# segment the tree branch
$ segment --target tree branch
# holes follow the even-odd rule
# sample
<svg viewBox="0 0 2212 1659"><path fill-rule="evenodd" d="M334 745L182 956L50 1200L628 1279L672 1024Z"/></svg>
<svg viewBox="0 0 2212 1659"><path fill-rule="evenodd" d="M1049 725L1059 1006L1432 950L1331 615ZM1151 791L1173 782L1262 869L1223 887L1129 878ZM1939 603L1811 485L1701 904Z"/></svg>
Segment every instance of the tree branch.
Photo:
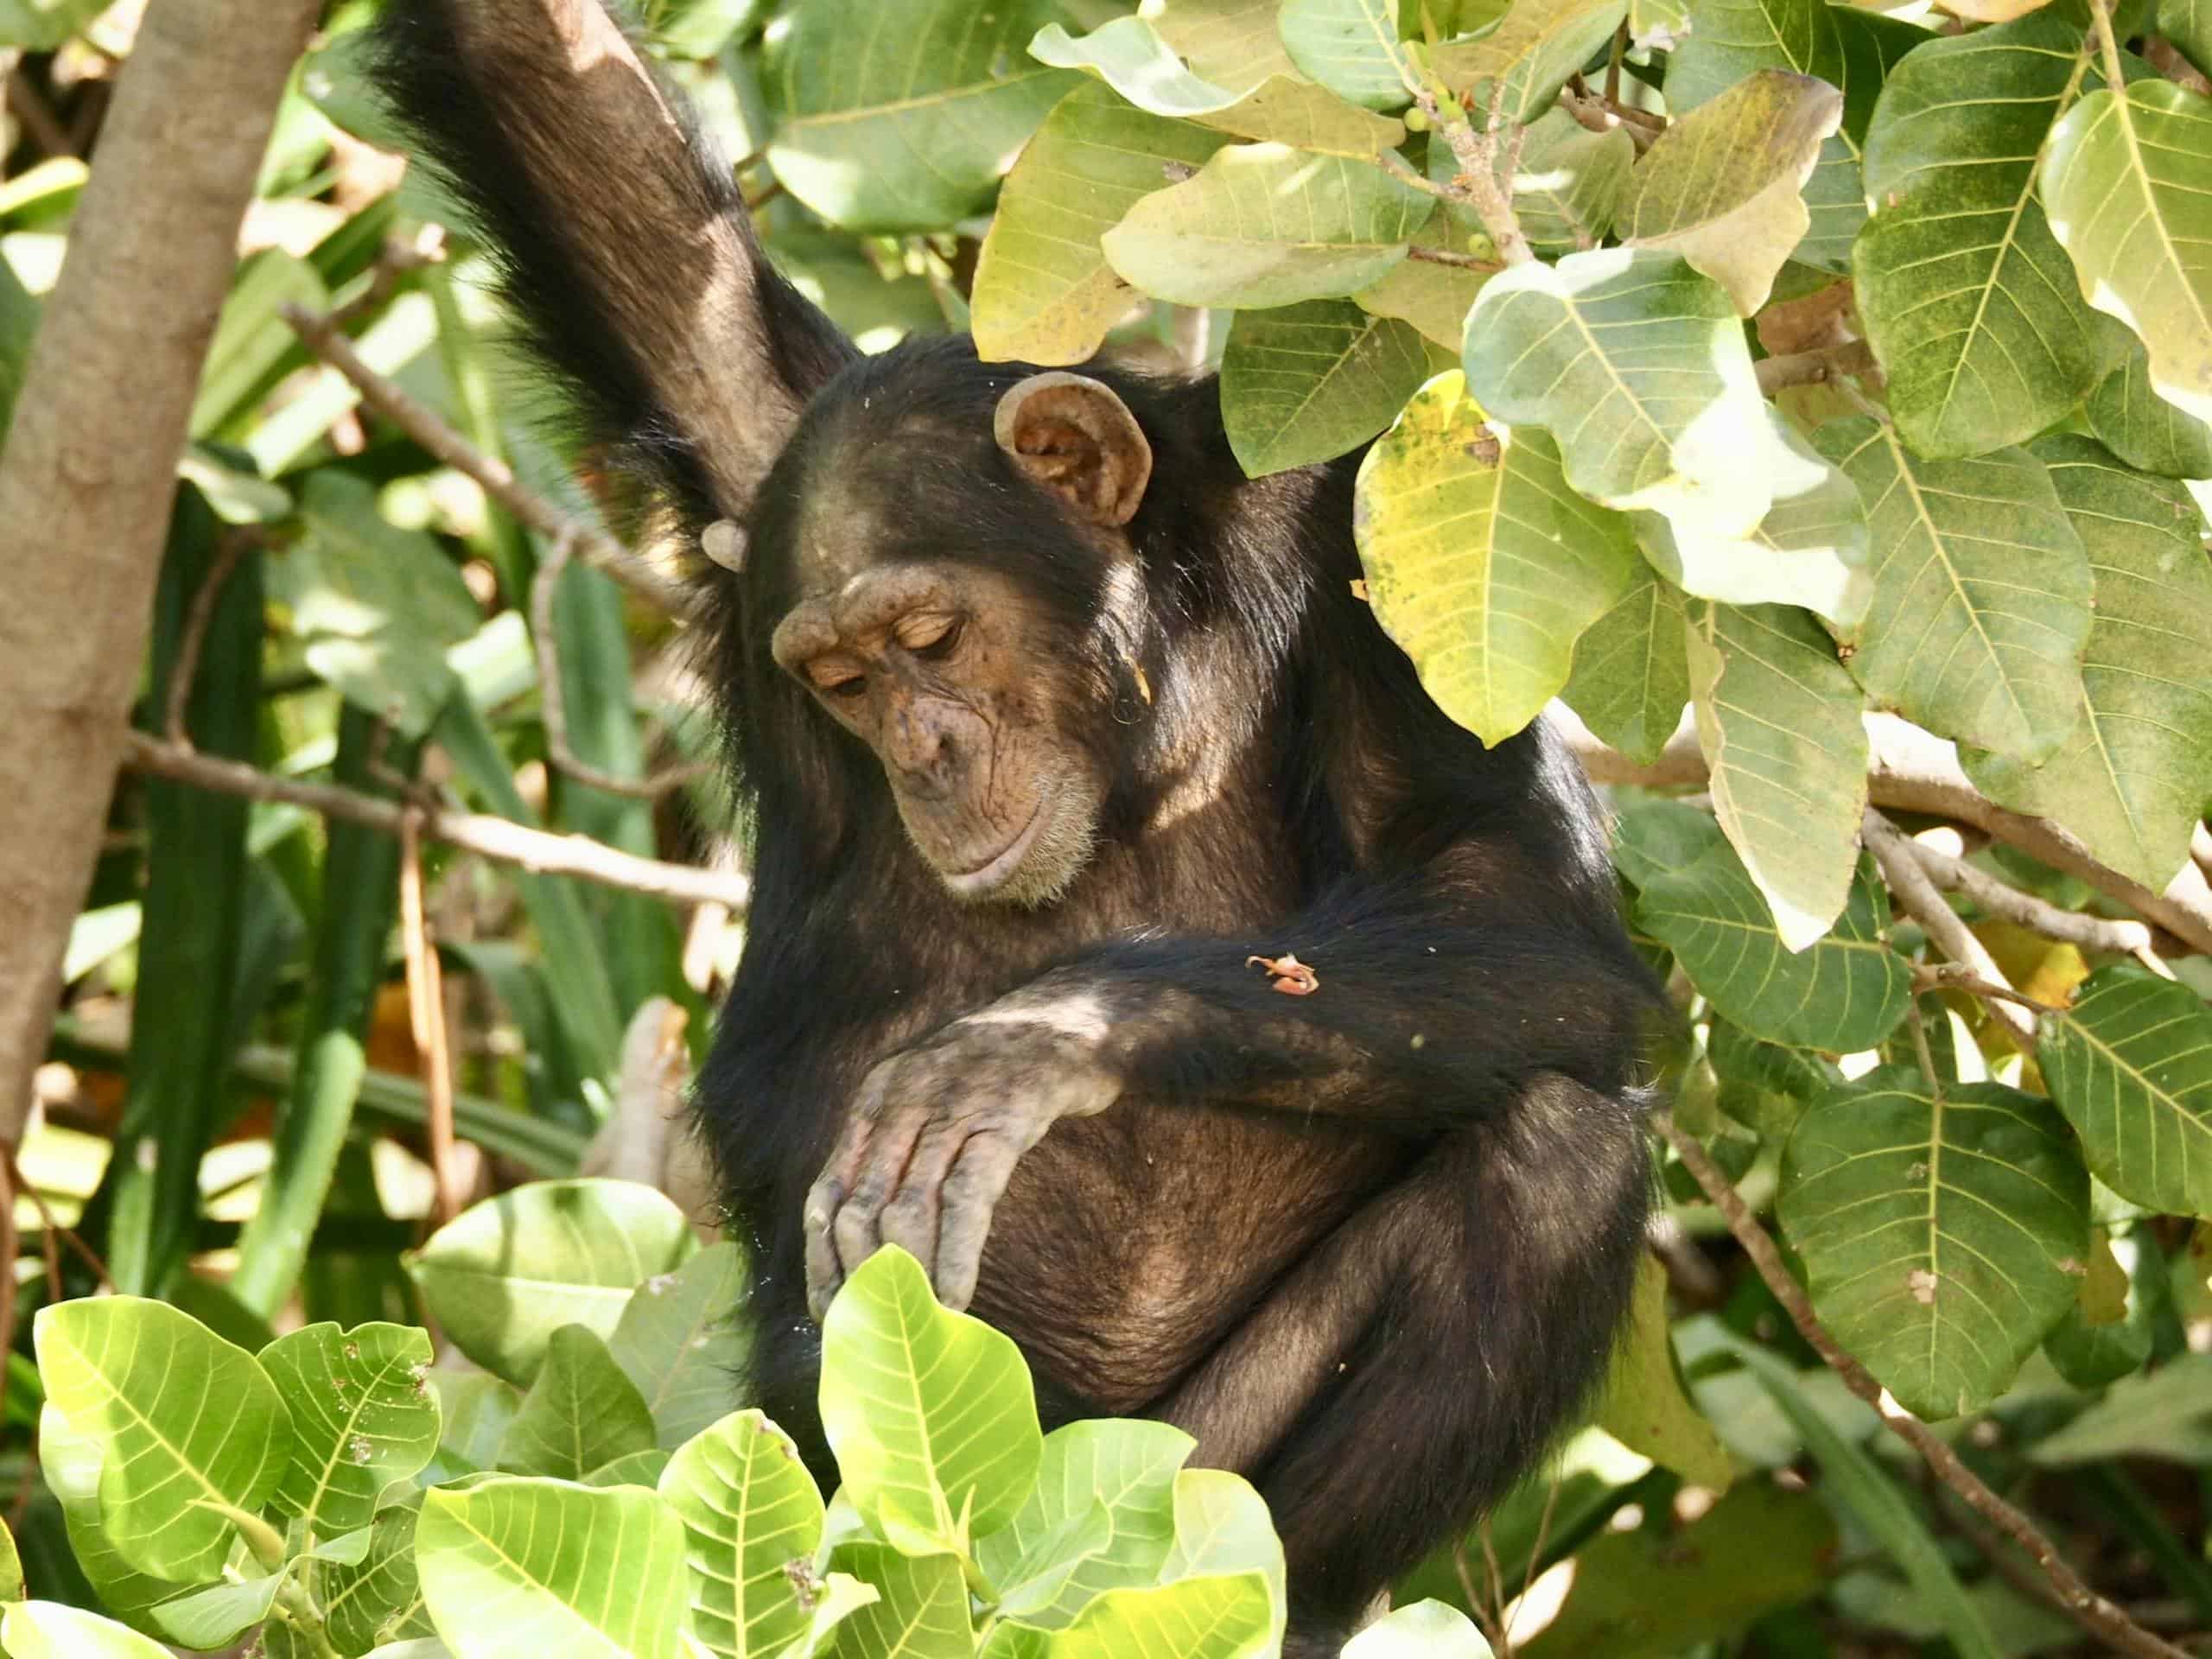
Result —
<svg viewBox="0 0 2212 1659"><path fill-rule="evenodd" d="M2034 1017L2005 999L2015 994L1992 956L1945 901L1912 849L1909 839L1876 810L1869 806L1862 822L1862 841L1876 859L1898 906L1923 928L1932 944L1973 976L1961 983L1967 989L1981 983L2002 988L2003 997L1984 998L1992 1015L2008 1030L2024 1052L2033 1051L2037 1027Z"/></svg>
<svg viewBox="0 0 2212 1659"><path fill-rule="evenodd" d="M692 594L613 538L578 521L518 481L505 463L482 453L436 414L368 365L332 321L286 303L281 313L313 353L336 369L360 391L365 402L398 426L435 458L474 480L521 524L557 541L565 537L578 556L657 607L678 619L688 619L696 608Z"/></svg>
<svg viewBox="0 0 2212 1659"><path fill-rule="evenodd" d="M2065 910L1997 880L1975 867L1913 839L1908 846L1936 888L1967 896L1990 916L2021 926L2041 936L2086 950L2137 955L2176 943L2144 923Z"/></svg>
<svg viewBox="0 0 2212 1659"><path fill-rule="evenodd" d="M749 878L640 857L578 835L546 832L503 818L432 806L405 806L337 786L286 779L133 733L127 735L125 761L132 769L217 791L265 801L282 801L398 836L404 813L420 811L422 834L484 856L541 874L564 874L683 904L718 903L742 914L750 899Z"/></svg>
<svg viewBox="0 0 2212 1659"><path fill-rule="evenodd" d="M1859 1360L1841 1348L1819 1321L1802 1286L1790 1275L1773 1243L1731 1184L1699 1144L1662 1114L1654 1122L1712 1203L1804 1339L1841 1378L1851 1393L1874 1408L1884 1425L1913 1447L1938 1477L1975 1512L2022 1547L2050 1582L2061 1608L2094 1637L2140 1659L2191 1659L2186 1652L2133 1623L2118 1605L2094 1591L2079 1577L2031 1518L1989 1488L1939 1436L1897 1403Z"/></svg>
<svg viewBox="0 0 2212 1659"><path fill-rule="evenodd" d="M1768 397L1787 387L1823 384L1842 375L1864 375L1877 366L1872 348L1865 340L1854 340L1838 346L1763 359L1754 365L1760 392Z"/></svg>
<svg viewBox="0 0 2212 1659"><path fill-rule="evenodd" d="M0 794L10 805L0 817L0 1147L19 1141L59 995L60 960L97 856L130 703L137 689L176 467L208 339L232 281L238 233L284 85L321 9L319 0L262 0L245 25L231 6L169 4L149 6L106 115L97 161L72 221L67 258L34 342L0 467L0 523L10 537L8 601L0 620Z"/></svg>

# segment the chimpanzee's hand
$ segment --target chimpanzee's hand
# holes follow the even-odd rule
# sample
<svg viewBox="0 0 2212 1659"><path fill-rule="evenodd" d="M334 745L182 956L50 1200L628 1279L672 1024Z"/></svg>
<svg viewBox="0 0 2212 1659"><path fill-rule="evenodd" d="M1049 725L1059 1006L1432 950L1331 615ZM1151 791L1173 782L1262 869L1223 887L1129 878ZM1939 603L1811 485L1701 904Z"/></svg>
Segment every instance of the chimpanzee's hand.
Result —
<svg viewBox="0 0 2212 1659"><path fill-rule="evenodd" d="M1060 1117L1099 1113L1118 1097L1122 1084L1097 1058L1096 1042L1054 1020L1022 1017L1009 1011L987 1013L956 1022L921 1046L893 1055L873 1068L859 1092L838 1147L804 1205L809 1303L818 1319L846 1276L881 1243L898 1243L921 1262L944 1305L964 1309L974 1292L981 1254L995 1209L1017 1161Z"/></svg>

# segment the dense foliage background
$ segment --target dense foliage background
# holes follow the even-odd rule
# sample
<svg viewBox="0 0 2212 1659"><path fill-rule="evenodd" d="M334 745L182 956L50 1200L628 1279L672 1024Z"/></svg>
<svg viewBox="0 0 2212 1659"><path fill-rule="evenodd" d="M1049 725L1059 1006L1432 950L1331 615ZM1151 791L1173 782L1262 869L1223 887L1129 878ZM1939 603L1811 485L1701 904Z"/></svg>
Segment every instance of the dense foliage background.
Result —
<svg viewBox="0 0 2212 1659"><path fill-rule="evenodd" d="M1500 1654L1966 1656L2205 1650L2212 1614L2212 10L2201 0L659 0L643 36L734 158L771 255L866 346L967 328L987 356L1217 367L1231 441L1255 475L1365 445L1357 525L1370 601L1447 711L1491 741L1554 708L1615 805L1624 902L1681 1014L1662 1062L1675 1103L1654 1143L1669 1200L1609 1396L1551 1467L1403 1586L1465 1609ZM565 440L510 358L469 226L400 149L358 73L367 0L334 4L283 94L189 418L130 741L34 1102L6 1103L5 1499L35 1594L154 1624L64 1537L83 1518L85 1452L31 1359L34 1314L101 1287L171 1300L250 1351L306 1323L421 1322L432 1279L402 1255L475 1198L589 1167L661 1185L704 1226L712 1213L671 1113L744 934L744 836L722 797L679 613L693 546L628 545L622 486ZM105 130L143 20L130 0L0 0L0 423L41 421L24 374ZM448 1452L490 1399L512 1417L537 1363L442 1392ZM40 557L59 516L0 530L14 566ZM0 711L49 675L34 652L0 669ZM0 976L51 971L27 931Z"/></svg>

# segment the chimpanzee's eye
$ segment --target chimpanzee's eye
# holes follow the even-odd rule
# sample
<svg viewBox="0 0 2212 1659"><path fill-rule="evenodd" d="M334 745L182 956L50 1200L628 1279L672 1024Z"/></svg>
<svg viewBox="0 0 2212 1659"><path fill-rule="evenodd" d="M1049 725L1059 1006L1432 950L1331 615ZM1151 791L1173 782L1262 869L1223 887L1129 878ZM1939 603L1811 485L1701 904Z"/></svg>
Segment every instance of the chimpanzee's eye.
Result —
<svg viewBox="0 0 2212 1659"><path fill-rule="evenodd" d="M940 613L918 615L903 620L895 631L900 645L911 654L924 660L938 660L949 655L957 644L961 632L961 620L956 615Z"/></svg>

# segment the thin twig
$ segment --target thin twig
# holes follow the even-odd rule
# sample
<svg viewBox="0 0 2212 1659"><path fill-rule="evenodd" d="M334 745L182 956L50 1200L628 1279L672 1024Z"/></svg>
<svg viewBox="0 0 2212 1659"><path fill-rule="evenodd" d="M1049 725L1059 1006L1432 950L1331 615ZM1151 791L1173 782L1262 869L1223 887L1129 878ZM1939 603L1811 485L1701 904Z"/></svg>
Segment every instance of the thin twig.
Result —
<svg viewBox="0 0 2212 1659"><path fill-rule="evenodd" d="M1760 391L1768 397L1787 387L1824 384L1844 375L1865 375L1878 366L1871 347L1865 340L1854 340L1834 346L1763 359L1755 365L1755 373Z"/></svg>
<svg viewBox="0 0 2212 1659"><path fill-rule="evenodd" d="M1957 963L1915 963L1912 975L1915 990L1959 989L1983 999L1997 1001L2037 1014L2066 1013L2064 1007L2021 992L2008 984L1985 979Z"/></svg>
<svg viewBox="0 0 2212 1659"><path fill-rule="evenodd" d="M1445 249L1411 245L1407 249L1408 257L1412 259L1480 272L1494 274L1506 268L1501 262Z"/></svg>
<svg viewBox="0 0 2212 1659"><path fill-rule="evenodd" d="M37 148L48 156L76 156L81 153L79 145L63 126L28 76L19 67L10 80L6 102L8 109L20 122Z"/></svg>
<svg viewBox="0 0 2212 1659"><path fill-rule="evenodd" d="M2150 34L2144 38L2143 45L2145 59L2167 79L2201 97L2212 97L2212 79L2197 69L2171 41L2162 35Z"/></svg>
<svg viewBox="0 0 2212 1659"><path fill-rule="evenodd" d="M1941 1072L1935 1061L1917 994L1908 999L1907 1008L1908 1024L1919 1066L1931 1098L1939 1106L1944 1102L1946 1090Z"/></svg>
<svg viewBox="0 0 2212 1659"><path fill-rule="evenodd" d="M2031 1519L1987 1486L1945 1441L1899 1405L1855 1357L1842 1349L1818 1319L1804 1291L1786 1268L1773 1242L1750 1211L1736 1190L1695 1140L1662 1114L1654 1123L1715 1207L1803 1338L1839 1376L1851 1393L1874 1408L1885 1427L1906 1441L1970 1508L2023 1548L2054 1587L2060 1606L2086 1630L2124 1652L2149 1659L2190 1659L2187 1653L2133 1622L2121 1608L2083 1582Z"/></svg>
<svg viewBox="0 0 2212 1659"><path fill-rule="evenodd" d="M168 679L163 729L169 742L192 747L186 723L190 694L215 607L224 588L242 557L257 537L243 528L228 531L221 537L216 559L192 600L179 639L176 658Z"/></svg>
<svg viewBox="0 0 2212 1659"><path fill-rule="evenodd" d="M1878 861L1898 906L1923 928L1933 944L1980 982L2012 989L2005 976L1989 952L1945 901L1910 848L1909 839L1876 810L1869 806L1862 823L1862 840ZM2037 1029L2032 1017L2005 1001L1986 999L1993 1016L2009 1031L2024 1051L2032 1051Z"/></svg>
<svg viewBox="0 0 2212 1659"><path fill-rule="evenodd" d="M330 320L288 303L280 310L311 352L340 372L361 392L364 401L401 428L437 459L476 480L519 522L549 537L570 537L577 555L658 608L681 620L691 616L696 607L692 594L610 537L576 520L519 482L506 464L484 454L435 413L367 365Z"/></svg>
<svg viewBox="0 0 2212 1659"><path fill-rule="evenodd" d="M2001 881L1963 861L1915 839L1909 846L1936 888L1965 895L1991 917L2021 926L2043 937L2083 949L2132 955L2157 950L2162 940L2158 931L2142 922L2067 911Z"/></svg>
<svg viewBox="0 0 2212 1659"><path fill-rule="evenodd" d="M574 537L565 532L554 537L542 558L531 584L530 598L531 623L540 684L540 705L547 741L548 757L553 766L580 784L627 798L653 800L706 774L711 768L703 765L683 765L645 779L625 778L596 766L579 757L570 745L566 717L565 687L559 658L554 601L557 582L570 560Z"/></svg>
<svg viewBox="0 0 2212 1659"><path fill-rule="evenodd" d="M17 1283L16 1268L20 1241L15 1217L15 1185L9 1168L13 1163L13 1147L0 1147L0 1421L4 1421L10 1369L3 1357L15 1352ZM59 1298L59 1278L49 1268L48 1299ZM1 1592L13 1587L0 1585Z"/></svg>
<svg viewBox="0 0 2212 1659"><path fill-rule="evenodd" d="M410 1027L425 1092L427 1137L437 1222L442 1227L460 1213L454 1176L454 1091L440 966L425 912L419 832L421 809L410 807L400 817L399 910Z"/></svg>
<svg viewBox="0 0 2212 1659"><path fill-rule="evenodd" d="M1604 92L1605 102L1609 108L1618 107L1618 104L1623 64L1630 34L1629 22L1624 17L1615 32L1609 55Z"/></svg>
<svg viewBox="0 0 2212 1659"><path fill-rule="evenodd" d="M250 799L283 802L397 836L404 810L420 810L422 835L540 874L571 875L622 890L641 893L680 904L717 903L741 914L749 902L750 881L746 876L640 857L582 836L544 831L502 818L432 805L410 808L341 787L281 778L237 762L191 751L133 732L125 738L124 763L140 772Z"/></svg>
<svg viewBox="0 0 2212 1659"><path fill-rule="evenodd" d="M65 1245L83 1262L101 1289L111 1292L115 1288L107 1265L79 1234L59 1221L42 1192L27 1179L14 1153L7 1154L6 1164L16 1191L31 1200L40 1216L49 1281L58 1285L60 1276L59 1249Z"/></svg>

